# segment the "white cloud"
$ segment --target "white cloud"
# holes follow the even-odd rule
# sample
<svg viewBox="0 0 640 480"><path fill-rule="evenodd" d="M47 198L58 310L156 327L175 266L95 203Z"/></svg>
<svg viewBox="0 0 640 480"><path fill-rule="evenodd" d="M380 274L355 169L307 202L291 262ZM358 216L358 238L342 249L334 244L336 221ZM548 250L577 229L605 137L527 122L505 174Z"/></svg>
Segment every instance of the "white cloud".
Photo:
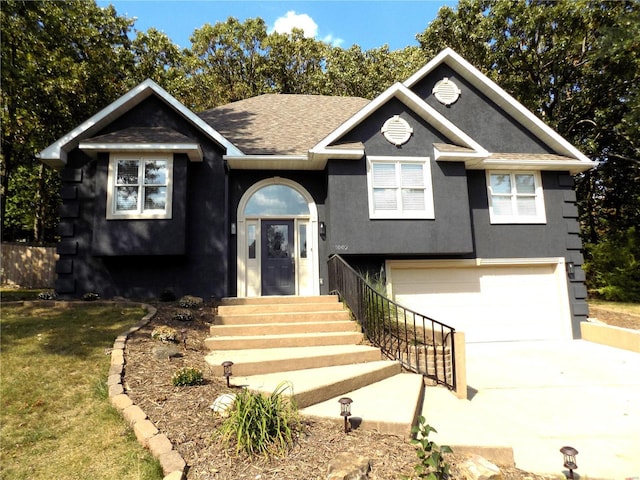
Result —
<svg viewBox="0 0 640 480"><path fill-rule="evenodd" d="M274 24L274 31L280 33L290 33L295 28L301 29L306 37L315 37L317 34L318 26L310 16L306 14L298 14L294 11L288 11L285 16L277 18Z"/></svg>

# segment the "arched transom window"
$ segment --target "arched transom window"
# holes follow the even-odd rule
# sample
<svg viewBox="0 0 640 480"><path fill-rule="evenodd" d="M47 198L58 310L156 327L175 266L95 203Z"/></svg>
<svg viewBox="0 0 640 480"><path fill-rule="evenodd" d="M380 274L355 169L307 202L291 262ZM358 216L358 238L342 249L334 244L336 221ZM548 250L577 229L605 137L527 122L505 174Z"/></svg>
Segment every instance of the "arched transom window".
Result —
<svg viewBox="0 0 640 480"><path fill-rule="evenodd" d="M244 213L246 217L279 216L302 216L310 214L308 203L302 195L294 189L286 185L276 184L265 186L254 193L247 203Z"/></svg>

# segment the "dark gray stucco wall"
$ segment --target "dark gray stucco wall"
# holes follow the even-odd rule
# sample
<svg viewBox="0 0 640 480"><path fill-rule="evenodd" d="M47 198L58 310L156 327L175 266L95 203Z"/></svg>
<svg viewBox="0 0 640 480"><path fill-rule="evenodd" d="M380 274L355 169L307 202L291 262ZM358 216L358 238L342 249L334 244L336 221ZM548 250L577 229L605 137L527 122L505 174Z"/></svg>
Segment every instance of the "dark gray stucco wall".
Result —
<svg viewBox="0 0 640 480"><path fill-rule="evenodd" d="M61 208L61 241L58 247L59 254L57 290L63 296L77 297L87 292L95 292L106 298L117 296L145 298L158 296L165 290L172 290L176 295L193 294L205 297L222 297L228 295L228 231L226 177L221 149L156 97L151 97L99 133L115 131L132 126L159 126L172 128L188 136L201 145L204 155L204 162L189 162L182 154L174 157L174 196L176 200L173 221L109 221L104 219L106 198L105 181L105 159L93 160L77 149L70 152L68 164L63 171L63 204Z"/></svg>
<svg viewBox="0 0 640 480"><path fill-rule="evenodd" d="M549 148L537 139L523 127L506 114L492 101L447 65L441 65L415 85L412 90L464 132L490 152L525 153L552 153ZM462 92L459 98L453 105L445 106L436 99L432 92L434 85L445 77L455 82Z"/></svg>
<svg viewBox="0 0 640 480"><path fill-rule="evenodd" d="M356 160L331 160L328 164L328 252L346 255L455 255L470 254L473 250L467 183L464 164L457 162L434 162L433 142L446 142L446 139L398 100L392 100L349 134L345 140L364 142L367 156L418 156L430 158L435 219L369 219L366 159ZM404 145L397 147L387 141L380 132L382 124L393 115L399 115L409 123L414 132L410 140Z"/></svg>

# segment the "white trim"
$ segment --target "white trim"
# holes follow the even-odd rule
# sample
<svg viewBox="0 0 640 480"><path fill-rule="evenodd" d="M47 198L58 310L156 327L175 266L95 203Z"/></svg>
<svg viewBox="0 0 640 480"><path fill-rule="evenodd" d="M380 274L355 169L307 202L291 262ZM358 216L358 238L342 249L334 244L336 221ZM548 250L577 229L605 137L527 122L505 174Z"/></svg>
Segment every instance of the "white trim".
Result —
<svg viewBox="0 0 640 480"><path fill-rule="evenodd" d="M178 143L174 144L162 143L150 143L146 144L128 143L98 143L80 142L78 148L84 151L103 152L133 152L150 153L161 152L184 153L188 155L191 161L203 161L203 153L199 144L195 143Z"/></svg>
<svg viewBox="0 0 640 480"><path fill-rule="evenodd" d="M248 275L257 273L248 269L246 229L247 224L256 224L256 235L257 241L256 253L258 281L256 294L261 295L260 287L261 283L260 274L261 263L259 243L260 235L260 224L262 219L277 218L294 220L294 234L297 238L300 222L307 222L307 259L312 263L308 278L310 283L307 287L300 285L299 276L301 270L296 262L296 273L295 271L296 287L295 295L299 295L301 291L306 291L311 295L319 295L320 290L319 275L319 250L318 213L316 204L312 197L306 189L296 182L285 178L273 177L254 183L243 195L238 205L237 214L237 297L245 297L253 293L249 291L250 284ZM301 195L307 202L309 209L309 215L294 215L252 216L246 217L244 213L249 201L258 190L270 185L284 185L293 189ZM298 245L296 244L296 259L298 259Z"/></svg>
<svg viewBox="0 0 640 480"><path fill-rule="evenodd" d="M435 128L447 138L459 145L469 148L486 157L488 153L484 148L404 85L400 83L395 83L321 141L310 150L313 154L320 154L331 155L332 150L328 147L361 123L391 99L396 98L405 104L429 124Z"/></svg>
<svg viewBox="0 0 640 480"><path fill-rule="evenodd" d="M173 156L165 154L161 155L149 153L143 153L137 152L134 154L116 153L110 155L108 170L106 216L106 220L126 220L149 219L172 219L172 213L173 173ZM143 162L150 159L157 160L167 161L167 181L166 186L167 190L166 203L164 211L150 210L152 211L116 212L115 205L116 200L115 191L115 187L116 165L119 160L135 160L139 162ZM142 188L139 187L139 203L144 201L141 195ZM140 164L139 167L139 176L141 169Z"/></svg>
<svg viewBox="0 0 640 480"><path fill-rule="evenodd" d="M490 224L546 224L546 215L544 197L544 192L542 184L540 172L536 171L504 170L486 170L485 174L489 211ZM534 180L534 194L536 214L531 216L520 215L516 212L511 215L499 215L494 212L493 203L493 196L491 188L491 174L506 175L510 175L511 191L508 195L512 202L512 206L517 197L515 193L515 182L514 175L532 175ZM502 195L507 197L507 194Z"/></svg>
<svg viewBox="0 0 640 480"><path fill-rule="evenodd" d="M367 181L368 193L369 215L369 219L435 219L434 207L433 186L430 161L430 157L392 156L367 156ZM373 193L374 188L373 184L372 163L387 163L396 165L406 163L415 163L423 166L424 186L424 193L425 209L418 211L404 210L400 209L400 198L398 202L399 209L391 211L376 211L374 202ZM398 192L402 189L401 184L393 188Z"/></svg>
<svg viewBox="0 0 640 480"><path fill-rule="evenodd" d="M555 151L560 154L572 157L585 164L585 170L596 166L596 164L510 95L462 57L450 48L446 48L437 55L429 62L403 83L406 87L411 88L442 63L446 63L464 78L472 84L539 139L549 146Z"/></svg>
<svg viewBox="0 0 640 480"><path fill-rule="evenodd" d="M82 123L36 155L42 161L55 167L63 166L66 162L66 154L78 145L81 140L88 138L119 117L140 103L154 93L163 100L177 112L202 131L206 135L225 149L227 154L242 155L242 151L221 135L203 120L177 100L151 79L147 79Z"/></svg>

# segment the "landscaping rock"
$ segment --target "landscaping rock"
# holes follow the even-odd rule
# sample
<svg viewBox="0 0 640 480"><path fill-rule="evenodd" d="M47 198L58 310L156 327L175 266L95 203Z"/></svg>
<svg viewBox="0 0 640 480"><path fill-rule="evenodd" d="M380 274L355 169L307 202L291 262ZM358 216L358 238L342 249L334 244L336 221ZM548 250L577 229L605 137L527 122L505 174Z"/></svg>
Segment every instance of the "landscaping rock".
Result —
<svg viewBox="0 0 640 480"><path fill-rule="evenodd" d="M368 480L368 474L371 469L371 464L369 459L365 457L354 455L351 453L342 453L329 462L328 472L326 480Z"/></svg>
<svg viewBox="0 0 640 480"><path fill-rule="evenodd" d="M228 417L229 411L232 407L234 403L236 396L235 394L223 394L216 398L213 403L210 407L214 412L223 417Z"/></svg>
<svg viewBox="0 0 640 480"><path fill-rule="evenodd" d="M168 438L165 434L159 434L149 439L148 443L148 447L150 451L155 458L158 458L162 455L169 452L173 449L172 445Z"/></svg>
<svg viewBox="0 0 640 480"><path fill-rule="evenodd" d="M160 463L163 470L164 475L167 475L171 473L176 471L183 472L185 467L186 467L186 463L181 455L175 450L170 451L161 455L158 459Z"/></svg>
<svg viewBox="0 0 640 480"><path fill-rule="evenodd" d="M474 455L466 460L459 466L462 477L466 480L502 480L503 476L501 470L495 465L479 455Z"/></svg>
<svg viewBox="0 0 640 480"><path fill-rule="evenodd" d="M172 358L173 357L178 357L182 355L181 351L177 346L173 345L158 345L151 350L155 358L159 360Z"/></svg>

